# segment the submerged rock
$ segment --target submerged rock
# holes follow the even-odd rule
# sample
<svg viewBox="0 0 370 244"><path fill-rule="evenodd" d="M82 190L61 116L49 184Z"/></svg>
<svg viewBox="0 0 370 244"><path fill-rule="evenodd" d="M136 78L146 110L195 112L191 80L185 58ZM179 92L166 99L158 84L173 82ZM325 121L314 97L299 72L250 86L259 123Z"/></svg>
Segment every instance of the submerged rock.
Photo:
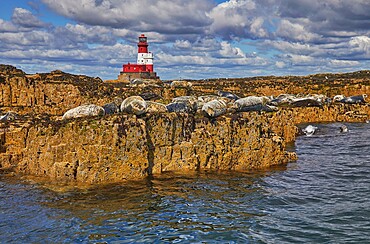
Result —
<svg viewBox="0 0 370 244"><path fill-rule="evenodd" d="M141 97L139 96L132 96L127 98L122 102L121 107L121 112L125 112L130 114L141 115L145 113L146 113L147 105L146 101Z"/></svg>
<svg viewBox="0 0 370 244"><path fill-rule="evenodd" d="M104 108L93 104L89 104L91 105L83 105L69 110L63 115L62 119L67 119L84 117L97 116L102 116L106 113L105 112Z"/></svg>

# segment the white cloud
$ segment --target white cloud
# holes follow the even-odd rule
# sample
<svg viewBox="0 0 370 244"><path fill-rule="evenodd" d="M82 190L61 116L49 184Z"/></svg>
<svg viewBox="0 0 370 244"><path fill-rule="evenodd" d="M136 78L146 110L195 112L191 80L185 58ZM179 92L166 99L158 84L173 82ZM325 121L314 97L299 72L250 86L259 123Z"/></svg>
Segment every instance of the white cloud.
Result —
<svg viewBox="0 0 370 244"><path fill-rule="evenodd" d="M370 37L366 36L356 36L358 37L354 37L349 41L349 45L353 51L358 52L364 56L365 58L370 59Z"/></svg>
<svg viewBox="0 0 370 244"><path fill-rule="evenodd" d="M204 26L210 25L210 20L205 13L209 11L213 6L209 0L191 0L187 1L177 0L143 0L139 1L133 0L102 0L98 1L90 0L83 0L79 1L71 0L41 0L56 12L64 16L89 25L98 25L129 29L136 31L155 31L163 33L184 33L198 34L204 32Z"/></svg>
<svg viewBox="0 0 370 244"><path fill-rule="evenodd" d="M359 65L360 63L357 61L340 60L330 60L329 63L330 66L333 67L337 68L346 67L354 67Z"/></svg>
<svg viewBox="0 0 370 244"><path fill-rule="evenodd" d="M114 78L121 68L123 63L136 61L137 38L142 32L148 36L149 48L155 55L155 66L160 76L165 78L178 73L178 67L182 68L182 73L192 77L234 76L247 76L257 72L264 74L299 74L311 72L330 71L366 68L370 67L370 2L366 0L345 1L341 0L230 0L216 5L214 0L192 0L188 1L176 0L41 0L40 4L44 3L52 10L66 18L68 23L63 26L54 26L41 21L39 16L45 16L45 6L36 7L31 11L21 8L14 9L11 20L0 19L0 61L38 66L41 69L57 66L79 73L84 70L93 76L113 74Z"/></svg>
<svg viewBox="0 0 370 244"><path fill-rule="evenodd" d="M302 24L296 22L294 23L289 20L283 19L280 23L276 32L276 35L283 38L287 40L297 41L308 42L312 42L322 37L318 34L312 33ZM306 22L307 25L307 21L302 21Z"/></svg>
<svg viewBox="0 0 370 244"><path fill-rule="evenodd" d="M265 16L261 16L259 11L258 6L254 0L231 0L220 4L214 8L210 11L209 16L213 21L209 29L209 33L222 36L222 37L227 38L235 39L245 37L256 38L267 37L267 31L265 30L263 25Z"/></svg>
<svg viewBox="0 0 370 244"><path fill-rule="evenodd" d="M48 26L49 25L45 23L40 20L34 15L29 11L25 9L21 8L15 8L12 17L12 21L13 23L22 27L31 28L39 28Z"/></svg>
<svg viewBox="0 0 370 244"><path fill-rule="evenodd" d="M276 61L275 64L276 67L280 69L285 68L286 67L286 63L282 61Z"/></svg>
<svg viewBox="0 0 370 244"><path fill-rule="evenodd" d="M176 40L174 44L174 47L180 49L190 49L191 47L191 43L187 40Z"/></svg>
<svg viewBox="0 0 370 244"><path fill-rule="evenodd" d="M241 49L236 47L232 47L231 44L225 41L221 42L221 50L218 52L223 56L221 57L232 58L245 58L246 56Z"/></svg>
<svg viewBox="0 0 370 244"><path fill-rule="evenodd" d="M0 19L0 32L4 33L5 32L16 32L20 29L18 27L11 22L7 21L5 21L2 19Z"/></svg>

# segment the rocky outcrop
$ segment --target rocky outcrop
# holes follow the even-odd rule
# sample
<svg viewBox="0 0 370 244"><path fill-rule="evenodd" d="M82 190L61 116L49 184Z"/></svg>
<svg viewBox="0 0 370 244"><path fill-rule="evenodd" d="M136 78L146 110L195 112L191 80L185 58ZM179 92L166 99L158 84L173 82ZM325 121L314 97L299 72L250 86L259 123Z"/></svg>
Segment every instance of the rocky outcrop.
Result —
<svg viewBox="0 0 370 244"><path fill-rule="evenodd" d="M86 183L90 184L95 183L118 182L129 179L136 179L166 171L223 170L236 170L240 171L264 168L294 160L295 154L287 152L287 143L294 142L298 130L295 124L313 122L364 122L369 120L370 110L368 104L353 104L331 103L315 107L282 107L272 112L265 112L261 109L257 112L221 112L219 117L205 116L192 107L192 113L169 113L164 105L172 102L182 104L173 97L188 96L181 99L206 95L211 98L219 91L229 91L241 97L256 95L270 96L285 93L315 93L333 97L338 94L349 96L370 92L370 75L368 71L334 76L329 74L303 77L268 77L228 80L186 82L187 85L153 84L134 84L104 83L98 78L68 74L57 70L47 74L28 75L12 66L0 66L0 116L11 110L20 115L14 120L5 120L0 122L0 169L10 169L19 174L39 176L61 182ZM121 113L117 101L132 96L141 94L158 107L139 115ZM107 111L105 116L95 116L65 120L61 117L66 111L84 104L95 104ZM197 106L199 101L194 99Z"/></svg>
<svg viewBox="0 0 370 244"><path fill-rule="evenodd" d="M46 177L62 182L88 183L107 182L118 182L128 179L135 179L167 171L206 170L235 170L242 171L286 163L294 158L294 154L286 152L287 143L294 141L297 134L296 123L306 122L339 121L362 122L370 116L369 105L338 105L322 109L315 107L282 109L275 113L251 112L222 116L212 120L187 114L165 113L138 117L134 115L116 115L69 121L51 121L40 120L35 122L25 120L20 126L4 128L0 133L1 168L11 168L18 173Z"/></svg>
<svg viewBox="0 0 370 244"><path fill-rule="evenodd" d="M291 123L286 123L284 131L270 123L281 119L280 115L261 115L257 113L241 114L230 117L221 117L212 122L207 119L198 119L191 115L184 114L166 113L139 118L134 115L117 115L86 120L80 119L69 123L63 122L28 124L11 132L1 134L5 140L1 143L3 154L3 164L8 158L8 162L1 167L13 167L17 173L46 177L64 182L94 183L99 182L117 182L127 179L136 179L152 174L156 174L166 171L205 170L245 170L253 168L262 168L288 162L289 158L286 151L285 133L295 134L295 126Z"/></svg>

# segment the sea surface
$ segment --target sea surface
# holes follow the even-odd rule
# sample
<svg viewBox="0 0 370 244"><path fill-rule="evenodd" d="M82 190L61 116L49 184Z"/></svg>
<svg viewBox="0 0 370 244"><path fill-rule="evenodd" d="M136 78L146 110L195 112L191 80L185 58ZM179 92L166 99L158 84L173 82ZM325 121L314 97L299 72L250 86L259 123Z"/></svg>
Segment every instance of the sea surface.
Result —
<svg viewBox="0 0 370 244"><path fill-rule="evenodd" d="M124 184L108 185L97 188L80 190L74 189L63 191L48 188L45 184L35 184L27 180L10 177L4 173L0 174L0 243L7 243L370 243L370 124L348 123L348 133L339 133L340 123L334 124L314 124L319 128L313 136L300 136L290 150L296 151L299 158L297 162L267 170L243 173L229 172L208 173L204 172L185 176L171 173L156 177Z"/></svg>

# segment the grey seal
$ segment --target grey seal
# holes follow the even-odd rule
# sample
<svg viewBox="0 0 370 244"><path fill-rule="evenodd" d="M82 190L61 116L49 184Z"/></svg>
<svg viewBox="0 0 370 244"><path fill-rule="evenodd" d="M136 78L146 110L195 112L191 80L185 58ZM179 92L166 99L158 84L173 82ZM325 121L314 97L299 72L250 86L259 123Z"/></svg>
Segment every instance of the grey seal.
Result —
<svg viewBox="0 0 370 244"><path fill-rule="evenodd" d="M355 104L366 103L365 98L366 100L367 96L366 94L361 94L363 95L358 95L347 97L346 97L343 95L338 95L334 96L333 100L334 102L338 102L348 104Z"/></svg>
<svg viewBox="0 0 370 244"><path fill-rule="evenodd" d="M146 101L147 105L147 113L164 113L168 112L166 105L163 105L165 104L150 101Z"/></svg>
<svg viewBox="0 0 370 244"><path fill-rule="evenodd" d="M12 121L15 120L19 118L18 114L14 113L16 112L9 111L8 112L1 116L0 117L0 122Z"/></svg>
<svg viewBox="0 0 370 244"><path fill-rule="evenodd" d="M310 125L309 125L301 131L307 136L311 136L315 133L318 128L318 127Z"/></svg>
<svg viewBox="0 0 370 244"><path fill-rule="evenodd" d="M193 107L189 106L190 105L184 102L174 102L167 105L166 106L168 112L185 113L195 113L196 111Z"/></svg>
<svg viewBox="0 0 370 244"><path fill-rule="evenodd" d="M178 81L180 80L174 80L176 81L172 81L170 85L172 89L173 88L191 88L192 86L193 85L189 82L182 80Z"/></svg>
<svg viewBox="0 0 370 244"><path fill-rule="evenodd" d="M241 98L235 101L234 103L234 107L237 111L241 112L250 111L256 111L256 110L264 107L270 100L271 99L265 96L260 97L256 96L249 96L247 97Z"/></svg>
<svg viewBox="0 0 370 244"><path fill-rule="evenodd" d="M221 115L226 113L227 109L227 105L224 101L220 100L213 100L206 103L202 106L202 112L207 116L212 118L217 117Z"/></svg>
<svg viewBox="0 0 370 244"><path fill-rule="evenodd" d="M132 96L127 98L122 102L121 107L121 112L125 112L130 114L141 115L145 113L146 113L147 105L146 101L141 97L139 96Z"/></svg>
<svg viewBox="0 0 370 244"><path fill-rule="evenodd" d="M232 100L236 100L240 99L240 97L230 92L224 91L219 91L218 90L217 95L221 97L225 97Z"/></svg>
<svg viewBox="0 0 370 244"><path fill-rule="evenodd" d="M90 105L82 105L75 108L71 109L64 113L64 114L62 118L63 120L66 119L77 118L84 117L97 116L101 116L105 115L105 112L103 107L92 104L88 104Z"/></svg>

